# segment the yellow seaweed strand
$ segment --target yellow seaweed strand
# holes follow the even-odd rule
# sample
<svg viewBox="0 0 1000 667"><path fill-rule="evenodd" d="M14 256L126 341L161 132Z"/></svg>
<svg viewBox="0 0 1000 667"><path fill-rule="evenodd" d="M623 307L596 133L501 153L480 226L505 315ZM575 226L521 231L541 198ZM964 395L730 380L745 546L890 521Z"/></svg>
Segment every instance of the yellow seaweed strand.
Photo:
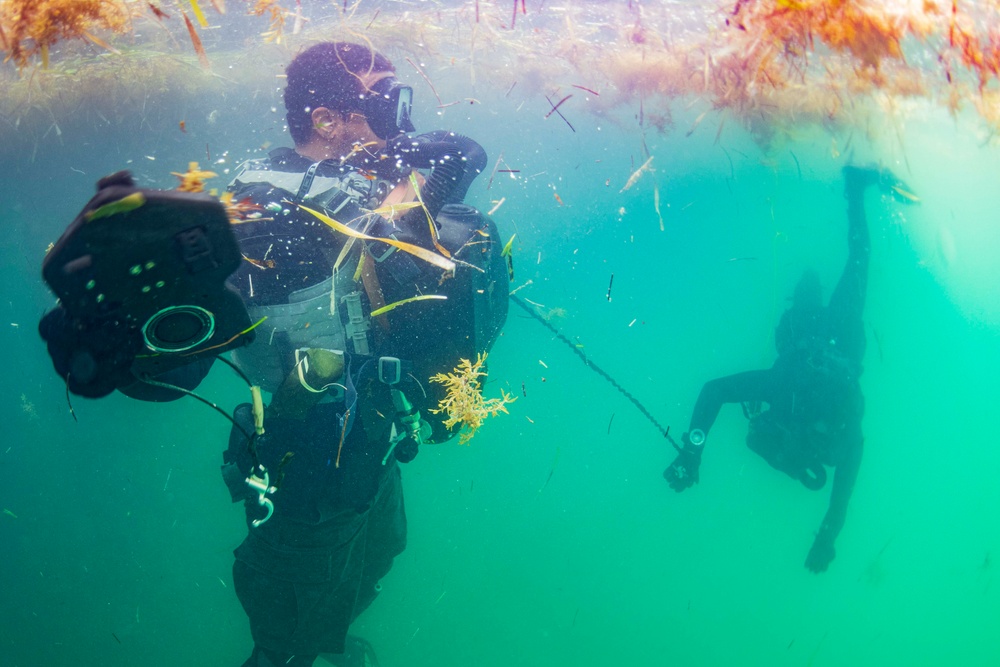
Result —
<svg viewBox="0 0 1000 667"><path fill-rule="evenodd" d="M201 354L207 351L224 347L241 336L245 335L256 328L265 321L268 317L264 316L249 327L238 333L221 343L208 347L190 351L180 355L181 356L189 356ZM148 355L151 356L158 356L156 355Z"/></svg>
<svg viewBox="0 0 1000 667"><path fill-rule="evenodd" d="M397 212L424 206L421 202L405 202L407 203L402 203L387 205L377 208L372 211L374 213L391 219Z"/></svg>
<svg viewBox="0 0 1000 667"><path fill-rule="evenodd" d="M356 239L350 237L344 245L334 263L333 268L334 272L338 271L340 267L353 248L353 245ZM360 273L356 271L354 280L356 282ZM361 263L359 260L359 267Z"/></svg>
<svg viewBox="0 0 1000 667"><path fill-rule="evenodd" d="M197 0L190 0L190 4L193 13L200 26L203 28L208 28L208 21Z"/></svg>
<svg viewBox="0 0 1000 667"><path fill-rule="evenodd" d="M125 213L136 209L144 205L147 201L141 192L136 192L115 201L105 204L94 210L86 212L83 217L89 222L121 213Z"/></svg>
<svg viewBox="0 0 1000 667"><path fill-rule="evenodd" d="M379 316L392 310L399 306L418 301L429 300L433 299L440 300L446 300L448 296L442 295L419 295L412 297L406 298L378 308L370 313L371 317Z"/></svg>
<svg viewBox="0 0 1000 667"><path fill-rule="evenodd" d="M918 203L921 201L919 197L912 193L897 185L892 185L891 187L894 192L902 197L911 203Z"/></svg>
<svg viewBox="0 0 1000 667"><path fill-rule="evenodd" d="M664 222L661 214L660 203L660 197L658 185L654 183L654 208L659 220L659 227L661 232L665 230Z"/></svg>
<svg viewBox="0 0 1000 667"><path fill-rule="evenodd" d="M423 201L419 186L415 174L411 172L409 177L411 185L414 189L419 204L423 209L426 215L429 227L430 236L435 247L440 253L446 257L451 257L450 253L438 242L437 230L433 219L429 211Z"/></svg>
<svg viewBox="0 0 1000 667"><path fill-rule="evenodd" d="M515 232L512 236L502 249L501 256L508 256L512 254L512 246L517 234Z"/></svg>
<svg viewBox="0 0 1000 667"><path fill-rule="evenodd" d="M397 248L442 269L447 272L454 273L456 266L455 262L418 246L388 238L374 237L355 230L317 211L298 204L299 208L308 212L335 230L347 236L359 239L382 242Z"/></svg>
<svg viewBox="0 0 1000 667"><path fill-rule="evenodd" d="M505 260L508 272L510 282L514 281L514 272L512 252L512 247L513 243L516 238L516 232L510 239L504 247L501 253L501 255Z"/></svg>
<svg viewBox="0 0 1000 667"><path fill-rule="evenodd" d="M96 45L116 55L121 55L122 52L112 46L104 40L86 31L83 31L82 35Z"/></svg>
<svg viewBox="0 0 1000 667"><path fill-rule="evenodd" d="M360 254L357 266L353 276L353 281L357 282L360 280L364 270L365 264L365 260L367 253L363 252Z"/></svg>
<svg viewBox="0 0 1000 667"><path fill-rule="evenodd" d="M638 168L629 178L626 183L620 191L622 193L632 188L638 181L645 172L650 171L654 156L650 156L643 165Z"/></svg>

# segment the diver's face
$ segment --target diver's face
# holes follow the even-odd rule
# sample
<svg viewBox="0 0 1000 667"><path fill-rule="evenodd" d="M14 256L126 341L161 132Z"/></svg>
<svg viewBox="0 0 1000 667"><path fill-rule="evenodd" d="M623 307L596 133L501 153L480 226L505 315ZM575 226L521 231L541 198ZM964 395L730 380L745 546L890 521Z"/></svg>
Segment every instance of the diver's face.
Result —
<svg viewBox="0 0 1000 667"><path fill-rule="evenodd" d="M386 139L380 138L372 128L364 114L357 112L350 112L348 119L344 124L346 137L354 137L355 142L366 147L373 152L380 150L385 147ZM372 72L362 76L361 81L366 90L371 90L378 81L395 76L393 71L384 71L382 72Z"/></svg>
<svg viewBox="0 0 1000 667"><path fill-rule="evenodd" d="M385 148L385 140L377 136L363 113L356 111L344 113L324 107L318 107L311 112L314 131L313 138L307 154L318 159L337 158L364 151L375 153ZM394 75L391 71L369 73L360 77L363 85L368 90L379 81Z"/></svg>
<svg viewBox="0 0 1000 667"><path fill-rule="evenodd" d="M363 148L372 152L376 152L385 148L385 141L377 136L370 126L367 120L363 114L355 112L350 112L347 119L343 124L343 137L352 144Z"/></svg>

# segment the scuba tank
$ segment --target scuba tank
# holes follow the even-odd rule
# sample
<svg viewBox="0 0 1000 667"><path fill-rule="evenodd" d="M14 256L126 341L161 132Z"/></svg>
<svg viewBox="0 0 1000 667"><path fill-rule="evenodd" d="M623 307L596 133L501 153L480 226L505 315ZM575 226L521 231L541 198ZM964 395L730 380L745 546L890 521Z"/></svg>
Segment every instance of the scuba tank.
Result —
<svg viewBox="0 0 1000 667"><path fill-rule="evenodd" d="M426 380L434 374L451 372L464 358L475 362L478 355L488 352L499 336L508 312L508 276L505 261L501 255L502 245L495 223L476 209L465 204L446 204L439 210L435 220L438 244L445 248L456 262L455 274L443 274L439 268L421 262L417 274L402 282L376 269L384 302L389 304L418 295L441 295L446 299L430 300L392 310L372 318L372 331L378 353L412 361L413 374L422 384L420 389L407 387L406 396L433 426L431 441L440 442L454 434L443 427L442 417L428 413L437 407L444 390L440 385L427 385ZM401 241L413 243L437 252L429 238L426 216L422 210L415 209L423 218L422 224L401 225L396 237ZM409 413L410 409L398 410L397 414Z"/></svg>

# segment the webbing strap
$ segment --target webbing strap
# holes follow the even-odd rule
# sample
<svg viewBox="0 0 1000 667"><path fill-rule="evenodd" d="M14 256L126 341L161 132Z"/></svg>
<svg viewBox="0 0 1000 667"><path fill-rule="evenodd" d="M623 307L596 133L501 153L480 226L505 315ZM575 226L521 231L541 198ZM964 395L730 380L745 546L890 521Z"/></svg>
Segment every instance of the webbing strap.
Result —
<svg viewBox="0 0 1000 667"><path fill-rule="evenodd" d="M295 197L300 200L304 200L311 188L317 171L322 162L316 162L311 165L304 174L298 190Z"/></svg>

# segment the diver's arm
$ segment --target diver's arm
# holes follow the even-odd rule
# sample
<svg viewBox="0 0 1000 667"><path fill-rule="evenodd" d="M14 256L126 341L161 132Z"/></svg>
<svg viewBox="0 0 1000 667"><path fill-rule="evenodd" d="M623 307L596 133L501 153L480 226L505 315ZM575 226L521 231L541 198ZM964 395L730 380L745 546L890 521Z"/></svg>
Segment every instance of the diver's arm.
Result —
<svg viewBox="0 0 1000 667"><path fill-rule="evenodd" d="M775 370L770 369L744 372L711 380L702 387L693 410L689 431L700 430L707 436L714 423L722 406L727 403L736 403L765 401L773 404L775 402L776 386Z"/></svg>
<svg viewBox="0 0 1000 667"><path fill-rule="evenodd" d="M693 411L689 430L681 436L683 445L674 460L664 472L664 477L673 490L680 492L698 482L701 456L706 438L722 406L727 403L766 401L773 404L776 400L778 380L777 370L770 369L745 372L715 379L705 383L700 392Z"/></svg>
<svg viewBox="0 0 1000 667"><path fill-rule="evenodd" d="M854 446L850 447L843 460L836 468L829 506L806 560L806 567L815 572L824 572L835 556L835 542L845 522L847 509L859 471L863 450L863 438L857 433Z"/></svg>
<svg viewBox="0 0 1000 667"><path fill-rule="evenodd" d="M486 168L487 156L483 148L476 142L468 137L445 131L437 131L412 137L402 136L386 148L396 157L400 164L419 169L433 169L422 189L422 197L433 218L444 204L462 202L472 182Z"/></svg>
<svg viewBox="0 0 1000 667"><path fill-rule="evenodd" d="M452 146L465 164L464 174L450 190L449 195L445 203L459 203L463 201L468 190L475 178L486 169L488 158L484 148L473 139L456 133L443 130L438 130L421 135L415 139L429 143L438 143L445 146Z"/></svg>

